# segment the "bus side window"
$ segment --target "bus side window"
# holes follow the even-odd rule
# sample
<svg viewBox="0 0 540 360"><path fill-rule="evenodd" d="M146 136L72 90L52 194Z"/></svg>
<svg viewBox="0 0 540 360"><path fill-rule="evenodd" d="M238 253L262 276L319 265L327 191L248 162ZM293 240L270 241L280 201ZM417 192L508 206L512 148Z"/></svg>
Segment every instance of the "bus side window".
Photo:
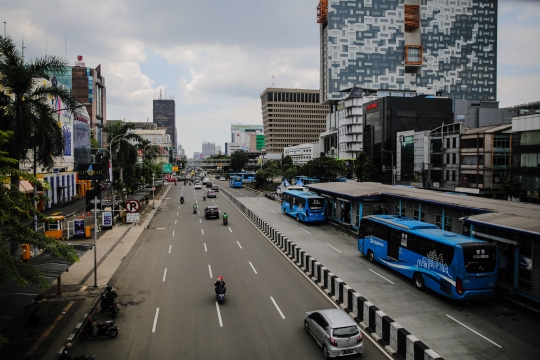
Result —
<svg viewBox="0 0 540 360"><path fill-rule="evenodd" d="M361 238L365 238L366 234L366 221L361 221L359 231L358 237Z"/></svg>
<svg viewBox="0 0 540 360"><path fill-rule="evenodd" d="M374 228L373 235L378 238L383 240L387 240L388 234L388 228L382 224L374 223Z"/></svg>

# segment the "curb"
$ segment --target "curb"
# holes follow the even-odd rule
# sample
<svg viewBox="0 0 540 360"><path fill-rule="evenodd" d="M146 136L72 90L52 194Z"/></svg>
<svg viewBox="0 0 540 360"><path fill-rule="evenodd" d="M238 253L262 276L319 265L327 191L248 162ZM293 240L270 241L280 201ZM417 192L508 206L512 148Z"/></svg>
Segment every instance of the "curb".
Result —
<svg viewBox="0 0 540 360"><path fill-rule="evenodd" d="M349 314L359 326L389 354L394 358L405 359L443 360L443 358L374 305L307 253L235 198L225 190L221 190L231 203L247 217L281 252L334 302L340 308Z"/></svg>

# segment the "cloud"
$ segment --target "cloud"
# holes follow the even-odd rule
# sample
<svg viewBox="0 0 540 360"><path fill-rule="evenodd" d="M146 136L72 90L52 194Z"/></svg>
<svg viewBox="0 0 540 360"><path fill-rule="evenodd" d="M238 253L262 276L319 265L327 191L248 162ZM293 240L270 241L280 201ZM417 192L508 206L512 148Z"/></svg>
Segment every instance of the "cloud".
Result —
<svg viewBox="0 0 540 360"><path fill-rule="evenodd" d="M127 61L123 62L113 62L105 64L103 68L103 73L106 79L107 93L107 103L115 105L108 108L107 115L107 119L115 119L126 118L126 120L137 121L144 120L147 118L152 119L152 101L156 95L163 86L154 87L153 82L150 78L142 73L138 64L132 61Z"/></svg>
<svg viewBox="0 0 540 360"><path fill-rule="evenodd" d="M500 76L498 80L498 97L500 100L500 107L506 107L540 100L540 74L530 74L523 76Z"/></svg>

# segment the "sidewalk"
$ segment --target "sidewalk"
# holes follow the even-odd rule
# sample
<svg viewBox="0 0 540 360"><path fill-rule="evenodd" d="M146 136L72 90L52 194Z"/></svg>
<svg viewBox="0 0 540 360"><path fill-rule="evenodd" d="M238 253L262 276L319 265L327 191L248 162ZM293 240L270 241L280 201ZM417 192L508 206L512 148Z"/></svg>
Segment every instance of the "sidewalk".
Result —
<svg viewBox="0 0 540 360"><path fill-rule="evenodd" d="M76 336L77 326L87 314L93 310L104 286L108 284L114 274L141 234L148 225L171 187L167 185L161 193L156 195L156 209L152 209L152 204L144 206L141 212L141 225L115 226L110 230L99 232L96 249L97 271L97 278L94 278L94 250L87 251L80 257L80 261L74 264L61 277L61 294L57 294L58 285L56 279L49 289L27 309L26 314L22 312L13 317L12 321L0 331L9 340L9 344L0 349L0 359L56 359L61 348ZM51 209L50 213L61 211L64 216L78 214L85 210L85 199L80 199L59 209ZM38 307L39 312L43 317L37 326L33 327L24 326L27 314ZM73 355L78 354L74 348ZM98 287L94 288L96 281Z"/></svg>

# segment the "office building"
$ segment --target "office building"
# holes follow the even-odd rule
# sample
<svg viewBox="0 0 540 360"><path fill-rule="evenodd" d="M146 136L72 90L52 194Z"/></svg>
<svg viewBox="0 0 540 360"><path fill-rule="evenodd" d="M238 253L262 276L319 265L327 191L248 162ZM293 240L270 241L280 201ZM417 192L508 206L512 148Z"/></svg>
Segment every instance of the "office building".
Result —
<svg viewBox="0 0 540 360"><path fill-rule="evenodd" d="M290 156L292 159L294 165L304 165L308 162L320 156L319 149L319 142L315 142L313 143L309 143L301 144L284 148L284 156Z"/></svg>
<svg viewBox="0 0 540 360"><path fill-rule="evenodd" d="M216 147L215 143L211 142L206 142L202 143L202 158L204 159L208 157L212 156L216 154Z"/></svg>
<svg viewBox="0 0 540 360"><path fill-rule="evenodd" d="M201 154L200 152L194 152L193 157L193 159L199 159Z"/></svg>
<svg viewBox="0 0 540 360"><path fill-rule="evenodd" d="M249 150L250 146L250 135L263 132L263 125L253 125L235 124L231 124L231 142L236 143L240 143L245 150Z"/></svg>
<svg viewBox="0 0 540 360"><path fill-rule="evenodd" d="M462 123L467 127L471 128L475 128L493 125L507 124L512 122L512 117L516 115L515 109L511 108L499 108L499 101L479 101L460 99L454 99L454 121Z"/></svg>
<svg viewBox="0 0 540 360"><path fill-rule="evenodd" d="M169 134L171 138L174 151L171 151L170 155L175 157L175 153L177 146L177 136L175 118L175 99L163 99L161 98L153 100L153 122L160 128L165 128L167 134Z"/></svg>
<svg viewBox="0 0 540 360"><path fill-rule="evenodd" d="M419 131L409 130L396 133L396 143L398 144L396 154L396 184L415 186L419 188L428 188L429 172L429 139L430 131Z"/></svg>
<svg viewBox="0 0 540 360"><path fill-rule="evenodd" d="M435 189L442 189L454 191L459 185L461 156L460 158L460 137L468 128L461 123L452 123L443 125L433 130L429 134L429 174L428 187Z"/></svg>
<svg viewBox="0 0 540 360"><path fill-rule="evenodd" d="M264 135L261 131L261 133L257 133L253 134L250 135L250 147L249 145L250 150L260 150L264 148L265 148Z"/></svg>
<svg viewBox="0 0 540 360"><path fill-rule="evenodd" d="M540 203L540 173L539 169L540 163L540 113L533 113L512 118L512 158L511 175L513 179L519 181L521 184L520 194L527 202ZM508 171L505 175L510 175Z"/></svg>
<svg viewBox="0 0 540 360"><path fill-rule="evenodd" d="M283 153L283 149L287 146L318 141L320 133L324 131L326 126L326 116L329 112L329 107L320 105L320 94L318 90L271 88L266 88L261 95L261 101L265 142L265 148L267 153Z"/></svg>
<svg viewBox="0 0 540 360"><path fill-rule="evenodd" d="M444 124L453 123L452 99L445 98L405 97L388 96L365 103L363 143L363 151L372 158L375 168L384 172L382 181L388 184L392 183L393 170L395 165L397 145L396 140L397 133L408 130L419 131L432 130Z"/></svg>
<svg viewBox="0 0 540 360"><path fill-rule="evenodd" d="M415 90L420 87L433 89L455 99L496 101L497 75L497 1L487 0L434 1L420 0L358 0L354 1L334 0L320 0L317 10L317 21L320 25L320 80L321 104L341 99L340 91L355 86L371 89Z"/></svg>
<svg viewBox="0 0 540 360"><path fill-rule="evenodd" d="M227 156L231 156L235 152L239 150L243 150L242 143L228 142L226 143L225 144L225 155Z"/></svg>

